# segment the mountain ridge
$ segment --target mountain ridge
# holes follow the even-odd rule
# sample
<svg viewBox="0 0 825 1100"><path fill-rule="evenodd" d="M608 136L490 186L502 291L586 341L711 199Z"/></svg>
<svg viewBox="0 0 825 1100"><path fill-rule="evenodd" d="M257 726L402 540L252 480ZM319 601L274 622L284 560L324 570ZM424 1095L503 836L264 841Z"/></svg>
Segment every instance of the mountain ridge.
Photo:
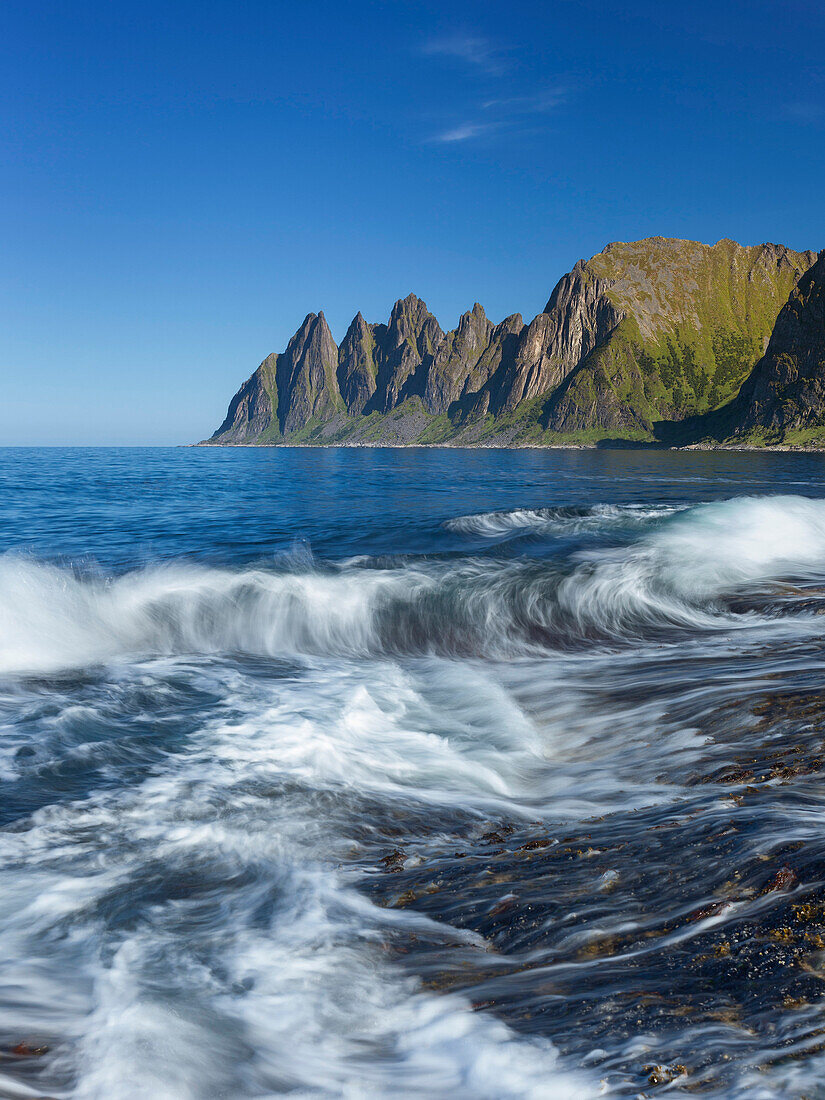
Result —
<svg viewBox="0 0 825 1100"><path fill-rule="evenodd" d="M662 436L662 424L693 424L731 403L767 351L775 323L803 276L815 265L818 255L771 243L744 247L725 237L713 245L656 236L638 242L612 242L589 260L580 260L556 284L543 311L526 324L518 313L494 325L478 302L461 316L456 328L445 333L423 300L411 293L394 304L387 323L369 323L358 311L340 345L336 345L322 312L308 314L283 353L269 355L233 397L225 420L205 444L385 445L432 444L519 446L616 440L651 442Z"/></svg>

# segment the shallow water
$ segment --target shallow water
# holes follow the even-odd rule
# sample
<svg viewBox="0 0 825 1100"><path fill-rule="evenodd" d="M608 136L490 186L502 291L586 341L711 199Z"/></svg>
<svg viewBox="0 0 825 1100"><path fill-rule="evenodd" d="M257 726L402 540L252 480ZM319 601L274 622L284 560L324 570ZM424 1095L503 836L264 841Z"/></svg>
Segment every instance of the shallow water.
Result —
<svg viewBox="0 0 825 1100"><path fill-rule="evenodd" d="M333 1097L575 1097L674 1094L765 1098L824 1096L825 858L823 635L825 624L825 458L817 455L611 451L107 450L0 450L0 1095L94 1098Z"/></svg>

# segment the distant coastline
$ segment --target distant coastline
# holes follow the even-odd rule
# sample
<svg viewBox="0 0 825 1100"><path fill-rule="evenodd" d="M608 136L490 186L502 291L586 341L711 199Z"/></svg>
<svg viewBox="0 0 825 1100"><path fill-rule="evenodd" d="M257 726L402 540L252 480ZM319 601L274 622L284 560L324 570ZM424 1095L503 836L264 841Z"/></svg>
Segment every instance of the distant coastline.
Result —
<svg viewBox="0 0 825 1100"><path fill-rule="evenodd" d="M825 256L773 244L745 247L727 239L712 245L659 237L611 245L558 280L543 312L526 325L518 313L494 325L477 302L446 334L422 300L411 294L396 303L387 324L370 324L358 312L339 347L322 313L309 313L283 353L269 355L232 398L225 419L204 445L535 447L574 448L621 446L812 450L825 449Z"/></svg>
<svg viewBox="0 0 825 1100"><path fill-rule="evenodd" d="M355 443L342 442L335 444L295 443L220 443L205 441L185 446L199 448L236 449L295 449L324 450L337 449L404 450L420 449L443 450L500 450L504 451L521 450L626 451L630 450L687 452L700 451L800 453L804 454L825 453L825 445L721 443L702 442L680 446L644 441L615 444L585 443L515 443L510 445L491 443L470 444L454 443L413 443L409 444Z"/></svg>

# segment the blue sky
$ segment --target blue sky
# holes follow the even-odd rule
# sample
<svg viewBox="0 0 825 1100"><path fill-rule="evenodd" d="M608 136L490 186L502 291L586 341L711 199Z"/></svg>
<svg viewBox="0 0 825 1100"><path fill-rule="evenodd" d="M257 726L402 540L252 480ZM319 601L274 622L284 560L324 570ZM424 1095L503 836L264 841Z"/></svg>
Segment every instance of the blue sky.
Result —
<svg viewBox="0 0 825 1100"><path fill-rule="evenodd" d="M412 290L425 299L446 330L477 299L495 322L515 310L530 318L541 309L559 275L609 242L658 234L703 240L778 241L801 249L825 247L825 5L789 0L681 4L606 0L549 0L543 3L254 3L6 0L0 9L0 218L3 239L0 304L0 444L152 444L196 441L217 427L233 392L268 352L282 349L307 312L323 309L338 340L359 308L369 320L385 320L394 300Z"/></svg>

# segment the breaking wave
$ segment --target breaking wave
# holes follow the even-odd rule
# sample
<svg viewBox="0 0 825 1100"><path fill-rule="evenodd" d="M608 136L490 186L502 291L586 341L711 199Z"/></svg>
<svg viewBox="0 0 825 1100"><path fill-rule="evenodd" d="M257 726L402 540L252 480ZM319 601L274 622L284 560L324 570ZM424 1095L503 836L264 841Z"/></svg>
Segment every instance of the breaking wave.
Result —
<svg viewBox="0 0 825 1100"><path fill-rule="evenodd" d="M806 993L784 937L755 942L750 917L791 904L821 881L820 741L821 619L810 613L825 590L825 503L792 496L750 497L684 507L648 505L486 513L450 521L449 530L477 538L470 551L415 518L415 546L430 553L324 561L308 553L250 565L236 517L237 466L225 475L232 516L192 542L153 532L168 562L110 574L14 554L0 555L0 864L0 959L0 1093L98 1100L209 1100L213 1097L431 1097L533 1100L648 1093L655 1068L688 1066L687 1085L713 1097L776 1096L817 1087L815 1065L797 1083L752 1070L793 1032L817 1042L822 1023L815 1005L782 1014L786 995ZM331 553L408 551L411 521L370 501L369 522L388 536L355 539L366 512L341 517L323 496L316 522L291 514L280 542L259 508L249 545L278 547L307 530ZM713 954L700 937L742 916L754 954ZM108 561L136 563L143 515L115 531ZM531 530L560 542L522 541L523 557L497 550L496 542ZM227 552L236 566L218 568L174 555ZM789 894L761 890L778 873L800 880ZM106 553L106 536L82 533L70 544ZM70 525L78 497L57 512ZM211 485L198 516L212 517Z"/></svg>
<svg viewBox="0 0 825 1100"><path fill-rule="evenodd" d="M783 581L808 581L825 578L825 503L796 497L764 497L700 505L671 515L631 544L583 553L564 565L536 561L465 558L457 563L424 559L385 566L362 561L333 566L309 562L281 570L260 568L235 571L181 563L138 570L116 578L78 575L70 570L14 556L0 558L0 671L34 671L94 663L138 654L155 655L238 653L289 658L324 655L357 658L408 653L509 657L585 644L661 637L671 631L725 629L754 622L755 614L733 614L724 598L748 586Z"/></svg>
<svg viewBox="0 0 825 1100"><path fill-rule="evenodd" d="M622 505L598 504L584 507L563 507L536 509L520 509L467 515L447 520L444 526L452 532L494 538L530 532L563 535L575 535L621 529L636 529L668 517L682 510L686 506L626 504Z"/></svg>

